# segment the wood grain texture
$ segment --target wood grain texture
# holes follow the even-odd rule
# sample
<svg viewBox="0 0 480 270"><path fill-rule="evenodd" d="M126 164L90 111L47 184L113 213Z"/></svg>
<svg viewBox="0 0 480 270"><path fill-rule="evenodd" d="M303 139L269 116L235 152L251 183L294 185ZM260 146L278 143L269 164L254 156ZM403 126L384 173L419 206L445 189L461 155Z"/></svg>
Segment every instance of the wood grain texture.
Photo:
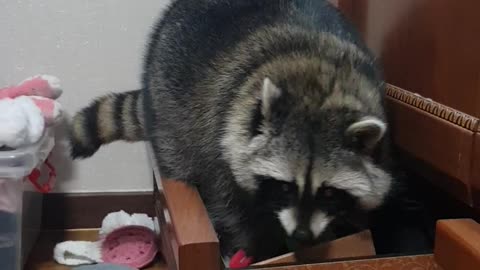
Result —
<svg viewBox="0 0 480 270"><path fill-rule="evenodd" d="M212 270L220 269L220 262L219 243L212 225L202 201L198 193L194 188L190 187L179 181L167 180L162 180L159 186L160 193L164 198L163 211L159 213L165 216L158 219L165 220L165 222L160 229L168 230L169 234L164 236L168 241L173 252L175 264L171 263L172 267L179 270L191 270L198 269L198 265L209 265ZM171 262L171 258L167 261Z"/></svg>
<svg viewBox="0 0 480 270"><path fill-rule="evenodd" d="M98 229L84 229L82 230L52 231L45 231L41 233L39 239L30 256L24 269L27 270L68 270L72 268L70 267L58 264L53 260L53 249L56 244L57 243L70 240L79 241L96 241L98 238ZM155 262L150 266L145 269L147 270L168 270L162 259L159 256Z"/></svg>
<svg viewBox="0 0 480 270"><path fill-rule="evenodd" d="M438 266L433 257L433 255L421 255L417 256L395 257L363 260L357 260L334 262L319 264L300 265L282 266L265 268L265 269L278 270L442 270L442 268Z"/></svg>
<svg viewBox="0 0 480 270"><path fill-rule="evenodd" d="M460 219L456 220L442 220L437 222L437 228L434 253L436 262L445 270L455 270L459 269L464 270L476 270L480 269L480 225L471 219Z"/></svg>
<svg viewBox="0 0 480 270"><path fill-rule="evenodd" d="M379 56L385 68L385 74L388 82L430 98L448 106L476 117L480 117L480 56L479 50L480 46L480 25L478 21L478 10L480 10L480 0L465 0L461 2L450 0L353 0L350 17L360 30L369 47Z"/></svg>
<svg viewBox="0 0 480 270"><path fill-rule="evenodd" d="M352 259L370 257L375 256L375 248L372 241L372 236L369 230L358 233L335 240L325 244L303 250L296 253L290 253L270 259L254 264L257 265L272 266L274 265L292 263L308 263L342 259Z"/></svg>

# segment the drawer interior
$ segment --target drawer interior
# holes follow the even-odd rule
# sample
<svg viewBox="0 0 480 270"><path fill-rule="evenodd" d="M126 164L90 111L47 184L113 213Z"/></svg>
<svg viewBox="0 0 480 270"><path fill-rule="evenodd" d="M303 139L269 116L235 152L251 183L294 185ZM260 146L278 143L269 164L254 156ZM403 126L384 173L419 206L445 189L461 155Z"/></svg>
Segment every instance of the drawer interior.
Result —
<svg viewBox="0 0 480 270"><path fill-rule="evenodd" d="M316 254L300 257L296 254L283 254L278 257L262 262L257 263L254 268L290 267L308 264L334 264L342 262L366 261L378 263L385 258L410 258L409 260L419 260L425 263L432 263L435 245L436 227L436 221L444 219L471 218L478 220L477 213L447 193L434 186L427 180L415 175L411 174L406 176L405 185L403 189L402 201L393 201L378 212L370 230L371 237L374 253L363 252L351 253L352 245L358 245L359 249L365 252L365 241L349 242L347 246L336 245L335 249L340 251L333 255L325 256L329 252L318 252L318 259ZM226 268L220 257L218 240L200 197L192 187L186 185L179 181L156 179L156 202L157 214L162 230L163 252L168 265L173 269L180 269L184 270L195 269L196 264L186 263L196 261L209 266L213 270Z"/></svg>

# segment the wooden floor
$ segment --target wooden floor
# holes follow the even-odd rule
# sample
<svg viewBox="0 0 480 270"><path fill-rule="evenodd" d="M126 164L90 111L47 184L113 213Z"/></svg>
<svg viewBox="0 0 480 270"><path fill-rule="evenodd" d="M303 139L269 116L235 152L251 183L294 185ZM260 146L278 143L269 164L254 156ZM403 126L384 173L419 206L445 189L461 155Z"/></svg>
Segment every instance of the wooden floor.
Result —
<svg viewBox="0 0 480 270"><path fill-rule="evenodd" d="M70 267L60 265L55 262L52 257L53 251L55 244L63 241L72 240L95 241L98 239L98 230L94 229L86 229L82 230L54 231L43 232L40 236L36 245L32 251L26 266L24 270L67 270L72 268ZM150 267L145 269L152 270L166 270L167 268L164 263L162 263L161 259L159 259Z"/></svg>

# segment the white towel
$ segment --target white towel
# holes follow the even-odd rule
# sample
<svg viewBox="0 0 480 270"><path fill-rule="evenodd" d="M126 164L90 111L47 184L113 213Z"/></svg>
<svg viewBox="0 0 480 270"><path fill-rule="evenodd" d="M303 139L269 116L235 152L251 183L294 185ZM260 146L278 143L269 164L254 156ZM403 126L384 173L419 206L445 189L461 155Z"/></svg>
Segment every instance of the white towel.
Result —
<svg viewBox="0 0 480 270"><path fill-rule="evenodd" d="M30 97L23 96L13 99L8 98L0 99L0 147L6 146L7 147L14 148L35 143L40 139L44 131L45 125L45 121L41 111L34 103Z"/></svg>

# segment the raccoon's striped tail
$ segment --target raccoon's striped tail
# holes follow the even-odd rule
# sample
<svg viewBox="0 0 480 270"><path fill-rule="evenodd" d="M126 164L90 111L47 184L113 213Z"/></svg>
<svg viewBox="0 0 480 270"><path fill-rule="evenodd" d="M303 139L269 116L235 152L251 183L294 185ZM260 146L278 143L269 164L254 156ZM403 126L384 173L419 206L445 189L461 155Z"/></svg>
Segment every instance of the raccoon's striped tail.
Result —
<svg viewBox="0 0 480 270"><path fill-rule="evenodd" d="M143 116L143 95L140 90L112 94L100 97L76 114L72 120L70 128L71 157L75 158L86 158L91 156L103 145L118 140L123 140L131 142L145 140L145 136Z"/></svg>

